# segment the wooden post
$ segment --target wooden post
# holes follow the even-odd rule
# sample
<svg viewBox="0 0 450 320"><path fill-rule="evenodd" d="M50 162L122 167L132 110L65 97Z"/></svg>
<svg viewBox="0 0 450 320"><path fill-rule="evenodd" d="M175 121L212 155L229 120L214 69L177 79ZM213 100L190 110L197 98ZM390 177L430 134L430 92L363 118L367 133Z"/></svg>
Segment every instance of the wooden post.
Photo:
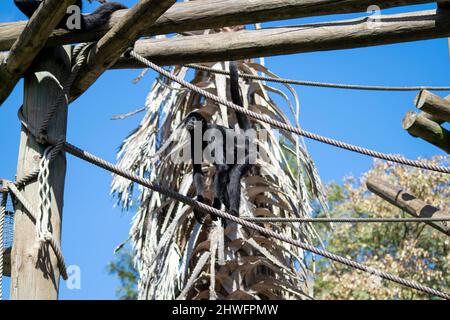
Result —
<svg viewBox="0 0 450 320"><path fill-rule="evenodd" d="M415 103L418 108L423 111L431 115L433 118L443 122L450 122L450 101L446 99L436 95L426 90L422 90L415 99Z"/></svg>
<svg viewBox="0 0 450 320"><path fill-rule="evenodd" d="M411 135L415 137L419 137L436 146L440 148L446 152L450 154L450 132L441 126L437 123L424 116L423 114L419 114L414 112L408 112L405 116L403 120L403 128L408 131Z"/></svg>
<svg viewBox="0 0 450 320"><path fill-rule="evenodd" d="M430 217L450 217L450 213L428 204L416 197L407 191L397 187L383 180L376 177L370 177L367 181L366 185L369 190L390 203L415 217L423 218ZM442 232L448 236L450 236L450 224L445 221L441 222L425 222L430 226Z"/></svg>
<svg viewBox="0 0 450 320"><path fill-rule="evenodd" d="M15 300L54 300L58 298L60 272L56 258L51 247L44 255L43 259L38 259L38 243L34 223L26 211L20 204L16 206L13 245L11 256L11 280L10 299ZM57 47L43 50L25 77L24 105L23 110L24 118L32 126L38 129L46 116L51 105L56 101L61 89L56 79L63 83L70 73L70 47ZM51 190L51 225L53 236L56 242L60 243L66 160L65 155L59 154L50 165L49 185ZM18 179L37 168L45 147L37 143L32 135L22 127L17 170ZM61 104L48 127L48 136L58 138L66 135L67 119L67 107ZM32 182L23 188L22 193L36 209L39 203L38 182Z"/></svg>

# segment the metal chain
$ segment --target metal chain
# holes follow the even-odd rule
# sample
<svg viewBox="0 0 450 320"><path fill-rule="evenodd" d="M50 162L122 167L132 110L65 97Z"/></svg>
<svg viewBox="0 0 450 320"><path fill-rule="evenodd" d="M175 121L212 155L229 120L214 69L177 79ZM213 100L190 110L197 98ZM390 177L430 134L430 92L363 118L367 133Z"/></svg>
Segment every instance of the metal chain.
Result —
<svg viewBox="0 0 450 320"><path fill-rule="evenodd" d="M53 250L57 259L60 272L63 279L67 281L68 277L66 267L63 255L61 250L58 244L55 240L52 234L48 233L44 235L44 240L49 243ZM37 211L23 195L12 182L7 182L6 186L9 190L28 212L30 214L33 221L35 224L38 220L38 216Z"/></svg>
<svg viewBox="0 0 450 320"><path fill-rule="evenodd" d="M66 142L64 144L64 150L69 153L94 165L125 178L135 182L154 191L161 193L171 198L175 199L192 207L225 219L230 220L248 228L252 229L264 235L293 245L310 252L317 254L334 261L339 262L350 267L378 276L382 278L428 294L434 295L444 299L450 300L450 295L446 293L426 286L413 281L404 279L395 275L373 268L318 248L304 242L290 238L279 233L262 227L238 217L229 214L199 202L187 196L181 194L165 186L155 183L150 182L132 172L123 169L105 160L93 155L88 152Z"/></svg>
<svg viewBox="0 0 450 320"><path fill-rule="evenodd" d="M405 218L282 218L272 217L268 218L264 217L263 218L253 217L243 217L243 219L250 222L259 223L325 223L389 223L426 222L450 222L450 217L433 217Z"/></svg>
<svg viewBox="0 0 450 320"><path fill-rule="evenodd" d="M300 135L317 141L331 145L354 152L389 161L423 169L450 174L450 167L444 167L421 161L408 159L397 155L383 153L365 148L346 143L341 141L318 135L273 119L265 115L259 114L239 106L225 99L219 97L196 86L176 76L164 69L160 67L131 50L127 53L138 61L166 77L199 94L209 99L240 113L244 114L252 118L263 122L269 124L274 127Z"/></svg>
<svg viewBox="0 0 450 320"><path fill-rule="evenodd" d="M296 80L255 75L241 73L239 76L246 79L279 83L297 85L332 88L358 90L381 91L418 91L422 90L439 91L450 91L450 86L378 86L358 85L318 82L301 80ZM229 71L211 68L196 64L187 64L183 66L202 71L225 75L230 75Z"/></svg>

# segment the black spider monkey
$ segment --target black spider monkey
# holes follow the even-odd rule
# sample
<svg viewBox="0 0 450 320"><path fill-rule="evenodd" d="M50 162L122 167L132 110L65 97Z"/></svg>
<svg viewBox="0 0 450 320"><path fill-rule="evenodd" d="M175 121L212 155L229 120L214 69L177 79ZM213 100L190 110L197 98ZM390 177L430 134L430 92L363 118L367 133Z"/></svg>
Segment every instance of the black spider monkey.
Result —
<svg viewBox="0 0 450 320"><path fill-rule="evenodd" d="M249 140L247 136L245 138L245 155L244 161L237 161L237 146L235 141L234 150L234 163L228 165L225 160L214 163L216 171L213 180L212 190L213 192L213 208L220 209L223 202L229 213L235 216L239 216L240 201L241 195L241 178L250 170L251 166L249 162ZM222 151L225 156L227 152L226 147L226 138L231 129L215 124L207 123L206 119L198 112L191 112L185 120L187 130L190 134L191 142L191 154L193 165L193 182L195 189L197 201L204 203L204 178L202 170L202 164L195 160L194 154L197 144L194 134L194 129L196 125L201 125L202 141L201 150L204 151L206 143L203 139L203 135L206 130L214 129L220 131L224 140L222 143ZM234 61L230 63L230 87L232 102L237 105L244 107L239 88L239 82L238 65ZM246 116L236 111L236 116L238 123L240 129L245 131L253 127ZM194 209L194 215L199 222L203 223L200 212Z"/></svg>
<svg viewBox="0 0 450 320"><path fill-rule="evenodd" d="M104 3L92 13L85 15L81 15L81 27L78 31L85 31L87 32L95 29L107 23L109 20L113 12L123 9L127 9L127 7L119 3L115 2L108 3ZM15 5L19 8L20 11L30 18L38 8L42 0L14 0ZM67 25L67 21L71 16L70 14L66 14L56 28L61 29L70 30ZM82 11L82 0L78 0L73 4L79 7Z"/></svg>

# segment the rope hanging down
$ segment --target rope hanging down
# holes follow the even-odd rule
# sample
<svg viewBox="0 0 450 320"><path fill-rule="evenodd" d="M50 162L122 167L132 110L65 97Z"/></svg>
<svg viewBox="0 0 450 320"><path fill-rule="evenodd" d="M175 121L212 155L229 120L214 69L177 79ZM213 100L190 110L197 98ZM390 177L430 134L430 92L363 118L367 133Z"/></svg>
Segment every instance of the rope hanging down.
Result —
<svg viewBox="0 0 450 320"><path fill-rule="evenodd" d="M426 222L450 222L450 217L437 217L415 218L288 218L266 217L261 218L257 217L244 217L243 219L250 222L259 223L398 223L419 222L417 223Z"/></svg>
<svg viewBox="0 0 450 320"><path fill-rule="evenodd" d="M357 90L380 91L418 91L422 90L437 91L450 91L450 86L379 86L357 85L344 84L320 82L287 79L262 76L241 73L239 76L245 79L264 81L287 84L317 87ZM230 75L229 71L211 68L196 64L186 64L184 66L201 71L209 72L224 75Z"/></svg>
<svg viewBox="0 0 450 320"><path fill-rule="evenodd" d="M12 182L7 182L6 186L14 197L16 198L29 213L34 223L38 223L37 222L39 218L39 215L35 209L31 204L23 195ZM58 266L60 270L62 276L64 280L68 279L65 262L63 257L62 252L59 246L54 239L53 235L49 232L45 232L43 240L51 246L54 252L58 262Z"/></svg>
<svg viewBox="0 0 450 320"><path fill-rule="evenodd" d="M274 127L287 131L327 144L331 145L354 152L380 159L405 165L438 172L450 174L450 167L439 166L421 161L408 159L397 155L383 153L353 145L337 140L322 136L294 127L282 122L274 120L266 115L262 115L236 105L225 99L221 98L194 85L176 76L139 55L134 50L130 50L125 54L132 57L138 61L166 77L195 92L209 99L229 108L246 115L254 119L267 123Z"/></svg>

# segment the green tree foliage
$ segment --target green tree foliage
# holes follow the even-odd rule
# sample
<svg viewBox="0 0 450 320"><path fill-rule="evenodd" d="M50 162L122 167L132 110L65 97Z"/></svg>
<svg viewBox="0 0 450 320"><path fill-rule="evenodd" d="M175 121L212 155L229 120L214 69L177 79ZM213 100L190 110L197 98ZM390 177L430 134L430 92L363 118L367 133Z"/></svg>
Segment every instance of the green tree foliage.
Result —
<svg viewBox="0 0 450 320"><path fill-rule="evenodd" d="M117 297L122 300L133 300L137 299L137 292L138 274L137 270L133 266L133 259L131 251L127 250L121 250L116 257L114 261L110 262L107 268L109 274L114 276L119 279L120 283L116 290Z"/></svg>
<svg viewBox="0 0 450 320"><path fill-rule="evenodd" d="M333 230L323 227L320 232L324 239L327 239L327 249L338 254L435 288L446 290L449 286L448 266L450 259L449 247L450 241L447 236L425 224L408 223L362 224L336 224ZM328 200L331 206L331 217L411 217L367 190L365 182L369 176L377 176L397 186L401 186L426 202L444 209L449 210L450 186L448 175L377 161L371 169L359 178L349 177L345 179L343 185L333 184L329 185ZM392 283L353 269L337 265L337 272L331 271L328 261L320 260L315 285L315 297L321 299L430 299L427 295ZM450 157L434 157L432 163L449 166Z"/></svg>
<svg viewBox="0 0 450 320"><path fill-rule="evenodd" d="M435 288L445 289L449 287L448 265L450 260L449 237L424 224L411 223L401 224L387 223L389 224L335 224L333 229L322 226L319 231L326 244L328 250L380 269L391 272L405 278L414 280ZM411 217L370 192L366 189L365 182L369 176L375 175L395 185L403 187L428 203L449 211L450 185L447 175L377 161L372 168L358 179L354 177L345 178L343 184L331 183L328 187L328 201L331 206L331 217ZM319 260L315 282L315 298L320 299L429 299L430 297L420 292L414 291L356 270L335 263L337 273L333 271L326 259ZM117 291L120 299L135 299L137 294L136 286L138 273L134 270L130 251L123 251L108 267L110 274L117 276L121 283ZM434 164L449 165L450 157L436 157L431 160Z"/></svg>

